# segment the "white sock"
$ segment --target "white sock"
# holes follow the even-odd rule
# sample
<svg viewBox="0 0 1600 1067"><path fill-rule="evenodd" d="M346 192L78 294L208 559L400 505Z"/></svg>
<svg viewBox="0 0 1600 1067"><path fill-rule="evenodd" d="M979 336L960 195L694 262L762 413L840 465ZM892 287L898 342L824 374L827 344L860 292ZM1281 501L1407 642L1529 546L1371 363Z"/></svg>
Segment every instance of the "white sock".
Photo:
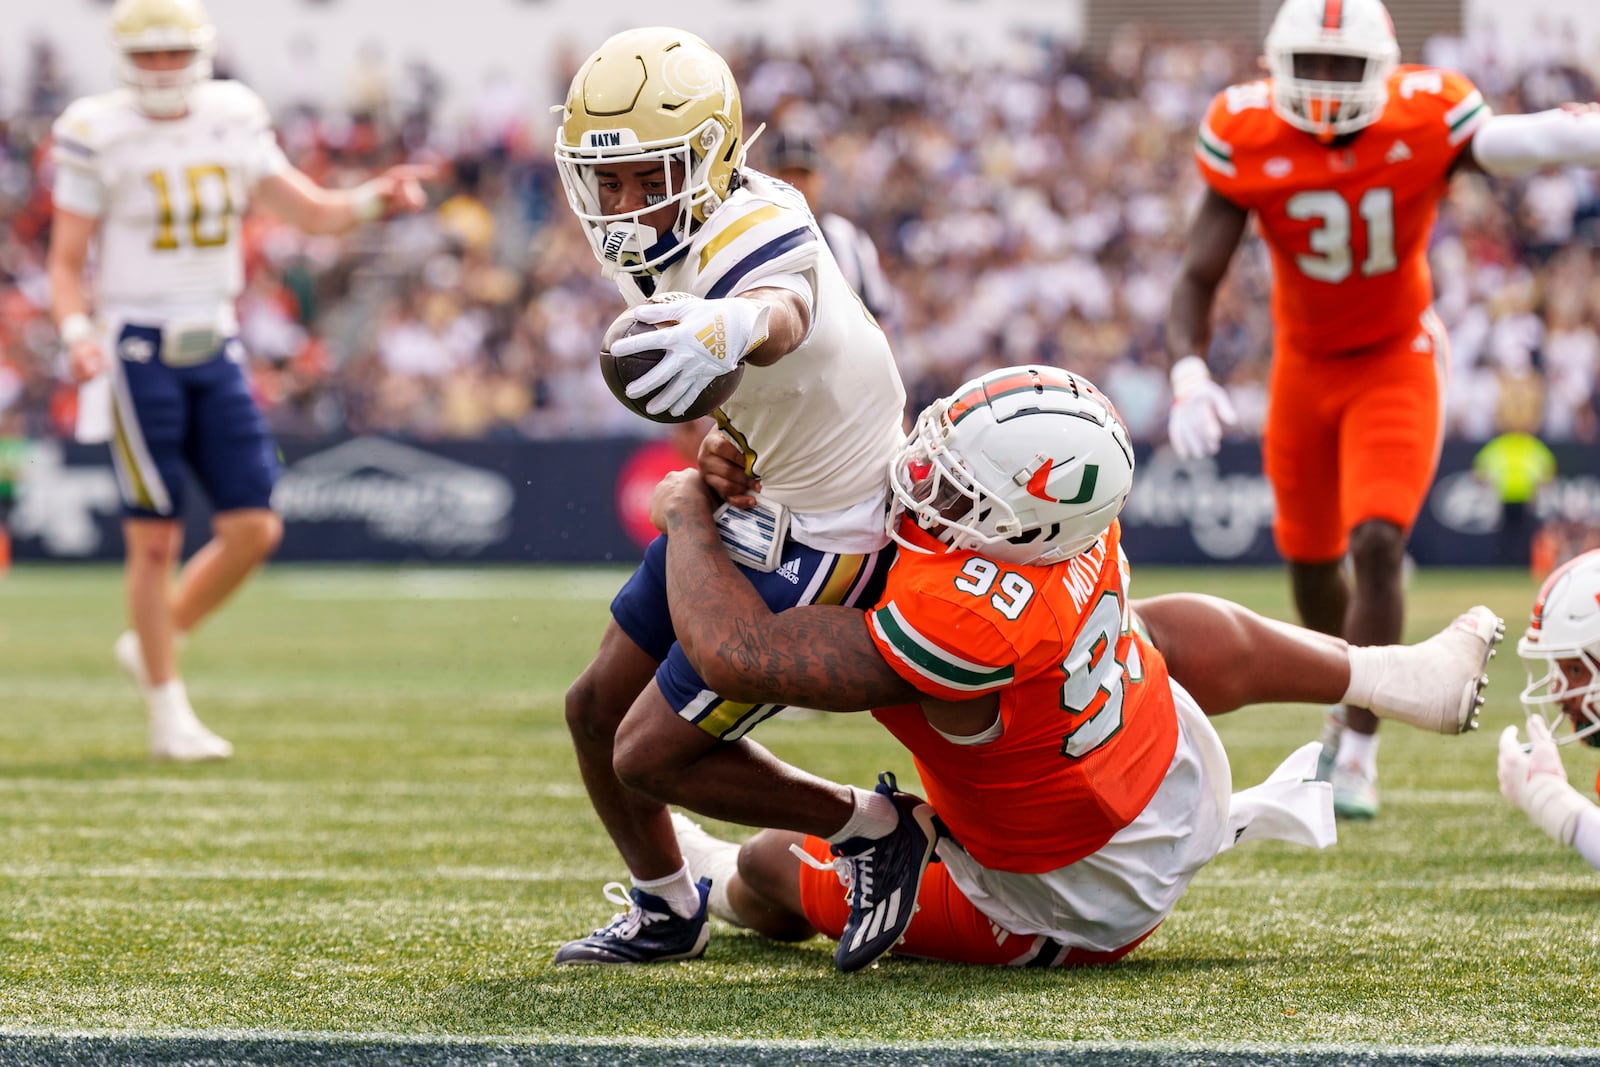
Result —
<svg viewBox="0 0 1600 1067"><path fill-rule="evenodd" d="M712 881L707 906L711 914L728 923L742 928L746 925L734 910L728 895L728 888L737 872L740 845L713 836L688 818L675 815L673 821L679 846L690 870L699 877L707 877Z"/></svg>
<svg viewBox="0 0 1600 1067"><path fill-rule="evenodd" d="M1394 646L1348 646L1348 659L1350 670L1349 686L1341 701L1349 706L1371 709L1377 689L1394 665L1394 661L1399 649Z"/></svg>
<svg viewBox="0 0 1600 1067"><path fill-rule="evenodd" d="M1347 727L1341 734L1338 750L1335 760L1336 765L1358 765L1367 770L1373 770L1378 739L1377 734L1360 734Z"/></svg>
<svg viewBox="0 0 1600 1067"><path fill-rule="evenodd" d="M899 820L899 811L890 798L874 791L869 792L852 786L851 791L854 804L852 815L842 828L827 838L830 843L837 844L856 837L875 838L885 837L897 828Z"/></svg>
<svg viewBox="0 0 1600 1067"><path fill-rule="evenodd" d="M145 693L148 710L153 718L166 721L192 715L184 684L181 679L173 678L167 682L147 689Z"/></svg>
<svg viewBox="0 0 1600 1067"><path fill-rule="evenodd" d="M677 872L664 878L648 881L632 878L632 884L642 891L663 899L674 913L683 918L691 918L699 911L700 897L690 874L690 867L686 862Z"/></svg>

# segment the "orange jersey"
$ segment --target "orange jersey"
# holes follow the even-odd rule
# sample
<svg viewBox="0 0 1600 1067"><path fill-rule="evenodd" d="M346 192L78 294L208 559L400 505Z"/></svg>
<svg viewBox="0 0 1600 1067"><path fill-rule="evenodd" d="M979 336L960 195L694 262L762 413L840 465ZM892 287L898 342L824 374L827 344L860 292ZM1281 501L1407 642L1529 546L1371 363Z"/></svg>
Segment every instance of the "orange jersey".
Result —
<svg viewBox="0 0 1600 1067"><path fill-rule="evenodd" d="M1469 80L1459 73L1420 66L1400 66L1389 78L1387 104L1377 121L1346 140L1327 145L1281 119L1271 107L1272 81L1262 80L1232 86L1215 96L1199 129L1196 152L1200 174L1219 195L1254 214L1274 260L1273 319L1279 350L1312 357L1350 354L1384 342L1409 339L1432 300L1432 282L1426 258L1428 240L1453 162L1492 112Z"/></svg>
<svg viewBox="0 0 1600 1067"><path fill-rule="evenodd" d="M997 693L1001 731L997 738L975 745L956 744L931 728L918 704L885 709L873 713L913 755L928 799L962 846L986 868L1036 874L1065 866L1097 850L1144 809L1167 772L1177 746L1177 724L1164 659L1131 625L1117 523L1091 549L1070 561L1050 566L999 564L970 552L950 552L906 519L900 534L937 554L900 550L877 608L866 617L873 638L885 660L929 697L955 702Z"/></svg>

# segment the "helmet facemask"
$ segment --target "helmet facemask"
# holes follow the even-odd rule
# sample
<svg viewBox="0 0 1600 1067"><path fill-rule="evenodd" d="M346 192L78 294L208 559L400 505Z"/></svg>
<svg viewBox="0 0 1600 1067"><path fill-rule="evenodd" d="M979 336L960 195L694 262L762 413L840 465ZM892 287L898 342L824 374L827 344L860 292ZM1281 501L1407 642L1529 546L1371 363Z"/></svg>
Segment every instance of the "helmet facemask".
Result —
<svg viewBox="0 0 1600 1067"><path fill-rule="evenodd" d="M558 137L555 156L569 204L584 227L589 243L608 274L619 272L631 274L655 274L672 261L689 240L694 227L721 200L712 185L713 162L720 156L728 139L728 131L712 118L687 137L641 143L631 129L589 131L584 137L586 146L572 147ZM657 163L662 167L665 191L659 198L637 210L607 213L601 204L600 175L621 165L648 166ZM663 233L643 221L666 208L675 206L670 227Z"/></svg>
<svg viewBox="0 0 1600 1067"><path fill-rule="evenodd" d="M946 445L948 400L939 400L920 414L915 430L902 445L892 464L892 483L896 504L890 523L891 535L901 513L909 513L919 526L952 548L978 550L1006 534L1020 533L1020 523L1006 502L989 498Z"/></svg>
<svg viewBox="0 0 1600 1067"><path fill-rule="evenodd" d="M1542 650L1531 654L1520 649L1528 681L1520 696L1526 712L1543 716L1560 744L1580 740L1593 747L1600 747L1600 666L1594 649L1580 648L1564 653ZM1563 721L1571 726L1570 732L1558 731Z"/></svg>
<svg viewBox="0 0 1600 1067"><path fill-rule="evenodd" d="M1264 45L1265 60L1273 81L1273 106L1276 113L1291 125L1328 141L1357 132L1380 119L1388 99L1387 81L1399 62L1399 49L1387 11L1378 0L1343 0L1337 6L1324 0L1286 0L1275 18Z"/></svg>

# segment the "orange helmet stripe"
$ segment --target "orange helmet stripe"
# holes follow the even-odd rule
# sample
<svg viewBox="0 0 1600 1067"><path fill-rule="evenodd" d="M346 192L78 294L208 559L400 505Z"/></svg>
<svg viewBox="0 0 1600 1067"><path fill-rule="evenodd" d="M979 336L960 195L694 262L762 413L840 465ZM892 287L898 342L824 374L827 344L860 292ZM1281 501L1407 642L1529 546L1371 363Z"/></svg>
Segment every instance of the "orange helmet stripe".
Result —
<svg viewBox="0 0 1600 1067"><path fill-rule="evenodd" d="M1323 30L1336 30L1340 28L1342 21L1342 0L1326 0L1324 10Z"/></svg>
<svg viewBox="0 0 1600 1067"><path fill-rule="evenodd" d="M1537 632L1542 629L1542 619L1548 598L1553 588L1559 579L1578 564L1585 556L1581 554L1564 563L1551 572L1539 589L1531 614L1530 629Z"/></svg>
<svg viewBox="0 0 1600 1067"><path fill-rule="evenodd" d="M1019 370L1001 377L985 380L983 384L955 398L947 409L946 416L953 425L981 404L1018 392L1033 392L1039 389L1081 392L1078 381L1070 373L1053 368L1038 367Z"/></svg>

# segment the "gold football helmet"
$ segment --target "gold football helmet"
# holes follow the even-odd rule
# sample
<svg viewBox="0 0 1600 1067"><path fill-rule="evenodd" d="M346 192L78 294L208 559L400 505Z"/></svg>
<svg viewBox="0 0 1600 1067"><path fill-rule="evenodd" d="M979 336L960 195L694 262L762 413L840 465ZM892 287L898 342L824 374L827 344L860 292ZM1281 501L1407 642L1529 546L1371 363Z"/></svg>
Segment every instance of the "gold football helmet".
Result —
<svg viewBox="0 0 1600 1067"><path fill-rule="evenodd" d="M654 274L675 259L686 245L696 223L704 221L737 186L736 174L745 159L739 91L727 63L698 36L668 26L632 29L611 37L584 62L571 83L554 149L566 195L606 273ZM667 181L666 195L641 210L608 214L602 210L596 169L616 164L661 161ZM670 204L678 208L670 232L658 233L642 219Z"/></svg>
<svg viewBox="0 0 1600 1067"><path fill-rule="evenodd" d="M211 77L215 35L212 23L200 0L117 0L112 10L112 38L118 53L117 70L120 81L133 92L140 109L153 116L181 115L186 109L190 89ZM191 53L187 65L177 70L146 70L133 60L139 52L180 51Z"/></svg>

